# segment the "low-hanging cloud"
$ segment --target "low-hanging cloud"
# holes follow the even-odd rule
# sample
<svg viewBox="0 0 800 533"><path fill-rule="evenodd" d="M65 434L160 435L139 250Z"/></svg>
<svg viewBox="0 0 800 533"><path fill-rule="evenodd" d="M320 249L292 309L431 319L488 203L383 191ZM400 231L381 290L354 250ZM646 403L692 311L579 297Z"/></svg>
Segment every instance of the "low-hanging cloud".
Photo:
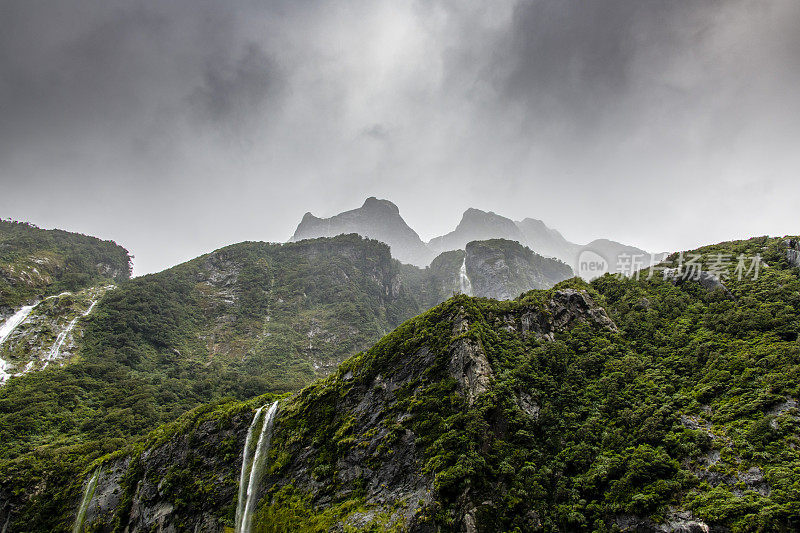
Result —
<svg viewBox="0 0 800 533"><path fill-rule="evenodd" d="M254 2L75 0L52 3L26 0L8 0L0 8L0 215L115 238L137 254L136 272L153 271L227 243L245 239L285 240L304 211L327 215L359 205L365 196L376 195L395 200L406 219L426 238L450 230L466 207L489 208L516 218L540 217L576 241L606 236L655 250L688 247L705 242L762 233L793 233L791 211L798 199L796 150L800 45L800 4L791 0L670 1L612 0L379 1L351 0Z"/></svg>

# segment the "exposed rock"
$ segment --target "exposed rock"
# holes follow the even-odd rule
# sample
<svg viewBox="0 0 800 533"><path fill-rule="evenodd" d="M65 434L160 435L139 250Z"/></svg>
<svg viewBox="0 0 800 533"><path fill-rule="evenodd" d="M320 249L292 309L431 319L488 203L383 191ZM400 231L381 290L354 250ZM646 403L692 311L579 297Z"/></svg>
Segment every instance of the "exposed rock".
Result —
<svg viewBox="0 0 800 533"><path fill-rule="evenodd" d="M296 241L313 238L335 236L340 234L355 233L367 237L376 239L389 245L393 256L403 262L420 266L425 266L429 264L434 255L414 230L409 227L400 215L397 206L391 202L371 197L366 200L361 208L341 213L326 219L316 217L310 213L306 213L297 228L291 240Z"/></svg>
<svg viewBox="0 0 800 533"><path fill-rule="evenodd" d="M733 295L723 282L715 275L706 271L686 269L682 271L677 268L665 268L663 271L663 278L677 285L689 281L696 283L709 292L719 291L726 297L730 299L734 299Z"/></svg>
<svg viewBox="0 0 800 533"><path fill-rule="evenodd" d="M450 375L458 381L470 405L474 402L477 397L488 390L493 374L491 367L485 353L482 348L476 341L463 337L456 340L450 347L450 356L449 369ZM463 320L456 325L456 334L464 327Z"/></svg>
<svg viewBox="0 0 800 533"><path fill-rule="evenodd" d="M542 257L516 242L498 239L471 242L466 245L466 273L471 283L473 295L503 300L513 299L523 293L533 289L547 289L559 282L573 277L572 269L567 265L557 260Z"/></svg>
<svg viewBox="0 0 800 533"><path fill-rule="evenodd" d="M586 291L573 289L563 289L555 292L548 305L548 309L552 317L554 329L562 329L574 321L591 321L601 326L617 332L619 330L603 308L596 304Z"/></svg>
<svg viewBox="0 0 800 533"><path fill-rule="evenodd" d="M796 267L800 267L800 241L793 239L787 239L785 242L787 249L786 253L787 255L787 259L792 266Z"/></svg>
<svg viewBox="0 0 800 533"><path fill-rule="evenodd" d="M521 410L529 417L534 420L538 419L539 414L541 407L532 399L531 395L524 391L519 394L517 399L517 403Z"/></svg>
<svg viewBox="0 0 800 533"><path fill-rule="evenodd" d="M675 511L667 517L666 521L662 523L656 523L648 519L636 516L629 515L618 517L616 522L622 531L626 532L649 533L713 533L717 531L725 531L721 529L713 528L707 524L694 518L690 512L686 511Z"/></svg>

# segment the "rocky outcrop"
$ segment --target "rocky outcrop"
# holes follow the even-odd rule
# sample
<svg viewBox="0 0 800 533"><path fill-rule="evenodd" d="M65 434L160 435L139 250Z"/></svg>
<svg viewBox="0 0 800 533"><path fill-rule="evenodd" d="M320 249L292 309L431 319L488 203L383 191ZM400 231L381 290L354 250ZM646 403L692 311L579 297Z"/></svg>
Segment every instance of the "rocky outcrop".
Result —
<svg viewBox="0 0 800 533"><path fill-rule="evenodd" d="M585 290L569 289L555 291L547 306L549 312L552 318L552 329L556 331L563 329L576 321L585 322L592 322L613 331L618 331L617 327L602 307L597 304Z"/></svg>
<svg viewBox="0 0 800 533"><path fill-rule="evenodd" d="M546 289L573 276L572 268L558 260L543 258L517 242L499 239L471 242L466 245L466 272L472 286L473 295L503 300L513 299L524 292L535 289Z"/></svg>
<svg viewBox="0 0 800 533"><path fill-rule="evenodd" d="M449 373L459 383L462 394L467 398L468 403L472 405L477 397L489 389L492 376L492 369L484 351L477 341L464 337L459 337L450 345ZM454 324L454 336L459 336L468 330L469 326L466 318L463 317Z"/></svg>
<svg viewBox="0 0 800 533"><path fill-rule="evenodd" d="M793 239L787 239L785 242L787 248L786 253L786 257L790 264L794 267L800 267L800 241Z"/></svg>
<svg viewBox="0 0 800 533"><path fill-rule="evenodd" d="M148 447L144 451L107 461L102 466L95 490L87 509L84 526L88 531L93 528L108 529L117 521L121 521L121 528L130 533L154 531L168 532L187 531L220 532L225 531L227 511L236 498L238 473L246 435L252 412L248 410L227 417L212 417L187 426L187 430Z"/></svg>
<svg viewBox="0 0 800 533"><path fill-rule="evenodd" d="M663 271L663 279L668 280L676 285L688 282L694 283L711 293L717 292L730 299L734 299L734 296L724 283L715 275L706 271L685 269L683 270L676 268L665 268Z"/></svg>
<svg viewBox="0 0 800 533"><path fill-rule="evenodd" d="M636 516L620 516L615 522L622 532L652 533L722 533L726 531L726 528L713 528L704 522L693 517L691 513L687 511L674 511L666 517L666 521L659 523L653 521L649 519Z"/></svg>
<svg viewBox="0 0 800 533"><path fill-rule="evenodd" d="M306 213L294 233L291 241L322 237L330 237L342 234L356 233L365 237L373 238L390 245L392 256L403 262L420 266L429 265L434 255L414 230L410 228L402 218L396 205L388 201L369 197L360 208L341 213L326 219L316 217L310 213Z"/></svg>

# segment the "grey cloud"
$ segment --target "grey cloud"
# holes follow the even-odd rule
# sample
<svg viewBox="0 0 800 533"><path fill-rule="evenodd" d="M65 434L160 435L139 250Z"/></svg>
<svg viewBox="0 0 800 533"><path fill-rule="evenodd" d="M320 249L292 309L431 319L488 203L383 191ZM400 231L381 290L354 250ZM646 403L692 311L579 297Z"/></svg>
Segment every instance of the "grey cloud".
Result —
<svg viewBox="0 0 800 533"><path fill-rule="evenodd" d="M590 0L420 0L218 1L206 0L65 0L58 2L7 0L0 5L0 215L117 238L137 255L137 273L156 270L223 244L244 239L284 240L305 211L331 216L375 195L391 199L423 238L449 232L467 206L492 210L514 218L541 218L576 242L607 236L657 250L758 233L791 233L791 207L800 200L796 177L800 73L800 4L794 0ZM768 207L746 217L740 215L753 201ZM655 212L671 213L672 224L655 219Z"/></svg>
<svg viewBox="0 0 800 533"><path fill-rule="evenodd" d="M250 119L258 116L269 99L277 97L282 88L283 83L280 70L275 61L268 57L257 43L249 43L234 64L208 64L204 74L204 83L190 95L189 100L201 117L215 123L225 123L234 126L248 123Z"/></svg>

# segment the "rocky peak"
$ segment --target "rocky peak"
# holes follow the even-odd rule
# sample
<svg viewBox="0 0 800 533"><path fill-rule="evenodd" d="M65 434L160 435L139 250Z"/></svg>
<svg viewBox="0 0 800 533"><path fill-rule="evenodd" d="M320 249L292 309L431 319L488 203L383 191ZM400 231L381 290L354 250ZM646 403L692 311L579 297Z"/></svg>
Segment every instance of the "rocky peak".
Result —
<svg viewBox="0 0 800 533"><path fill-rule="evenodd" d="M501 239L490 239L492 240L470 242L466 246L466 271L471 282L474 295L479 296L507 300L533 289L546 289L573 276L572 268L558 260L543 258L518 242Z"/></svg>
<svg viewBox="0 0 800 533"><path fill-rule="evenodd" d="M361 209L368 212L374 213L387 214L399 216L399 209L395 204L390 201L382 199L378 199L375 197L368 197L365 201Z"/></svg>
<svg viewBox="0 0 800 533"><path fill-rule="evenodd" d="M431 248L438 253L448 250L463 249L470 241L498 238L511 240L524 243L524 235L512 220L490 211L486 212L475 208L469 208L464 213L461 220L454 231L440 237L433 239L428 243Z"/></svg>
<svg viewBox="0 0 800 533"><path fill-rule="evenodd" d="M390 201L369 197L360 208L344 212L329 218L319 218L310 213L306 213L297 228L291 240L295 241L353 233L378 240L389 245L393 256L402 262L422 266L429 264L433 255L414 230L409 227L400 215L398 207Z"/></svg>

